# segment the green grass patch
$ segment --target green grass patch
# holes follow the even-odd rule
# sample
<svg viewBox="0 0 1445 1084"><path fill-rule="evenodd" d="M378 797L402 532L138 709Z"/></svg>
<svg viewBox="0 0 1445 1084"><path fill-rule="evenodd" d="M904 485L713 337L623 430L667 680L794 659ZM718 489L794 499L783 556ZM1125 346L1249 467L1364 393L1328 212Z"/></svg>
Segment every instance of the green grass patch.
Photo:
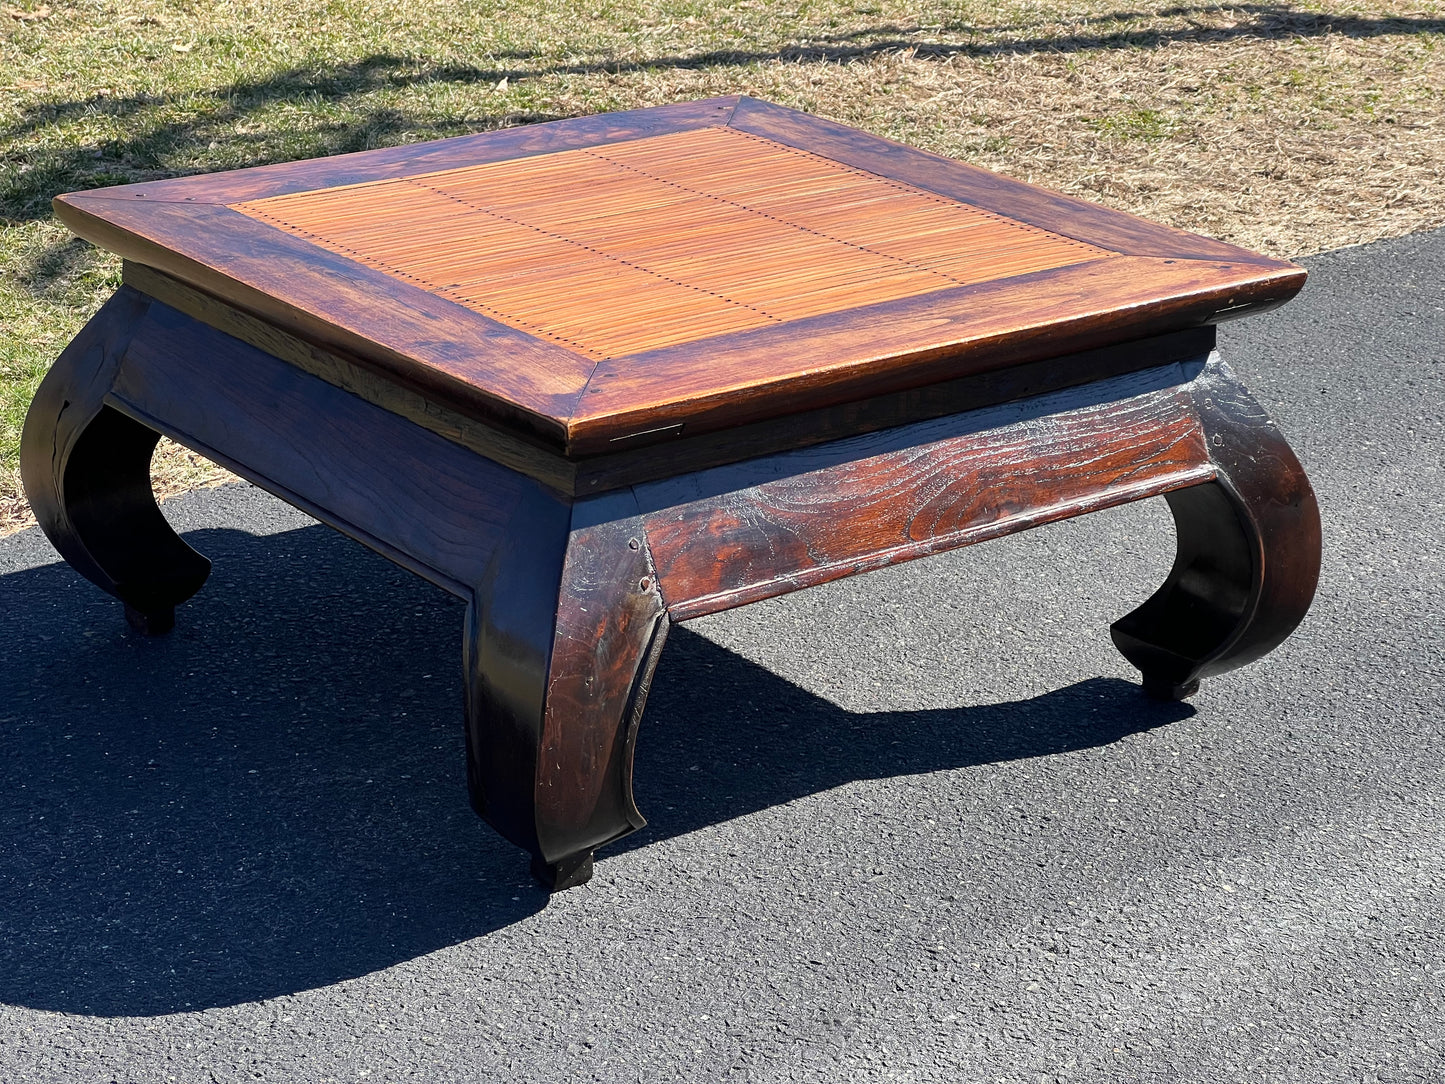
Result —
<svg viewBox="0 0 1445 1084"><path fill-rule="evenodd" d="M1119 139L1160 141L1168 138L1176 125L1172 118L1160 110L1152 109L1134 109L1122 113L1101 118L1095 122L1098 129L1106 135Z"/></svg>

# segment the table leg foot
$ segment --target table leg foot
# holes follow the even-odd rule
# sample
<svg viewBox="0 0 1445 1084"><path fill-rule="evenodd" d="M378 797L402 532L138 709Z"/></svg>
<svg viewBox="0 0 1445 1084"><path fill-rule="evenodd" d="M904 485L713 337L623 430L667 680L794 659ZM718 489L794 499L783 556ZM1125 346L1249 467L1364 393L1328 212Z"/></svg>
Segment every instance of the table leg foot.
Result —
<svg viewBox="0 0 1445 1084"><path fill-rule="evenodd" d="M1181 684L1162 679L1150 674L1144 674L1142 682L1143 691L1151 699L1164 702L1176 702L1185 700L1198 691L1200 683L1197 678Z"/></svg>
<svg viewBox="0 0 1445 1084"><path fill-rule="evenodd" d="M210 562L177 536L158 509L150 484L149 464L159 434L104 403L121 360L149 302L125 287L104 306L61 355L43 381L27 415L21 445L21 469L26 495L43 531L67 562L85 577L125 603L132 626L152 634L166 631L173 622L174 606L195 594L209 574Z"/></svg>
<svg viewBox="0 0 1445 1084"><path fill-rule="evenodd" d="M468 693L468 781L473 807L499 832L531 853L533 873L552 890L580 884L590 876L593 850L644 825L632 796L632 767L637 728L668 624L640 523L634 518L602 519L611 504L626 507L630 493L579 504L571 511L536 497L509 524L508 541L492 561L489 581L479 587L469 608L465 640Z"/></svg>
<svg viewBox="0 0 1445 1084"><path fill-rule="evenodd" d="M593 875L594 861L593 851L586 851L558 862L547 863L534 855L531 864L531 873L550 893L578 886L589 881Z"/></svg>
<svg viewBox="0 0 1445 1084"><path fill-rule="evenodd" d="M1193 395L1205 442L1219 475L1214 481L1167 493L1177 532L1177 557L1167 581L1151 598L1111 627L1114 644L1143 674L1145 693L1163 699L1182 699L1197 690L1199 679L1237 667L1263 656L1285 639L1304 617L1314 594L1320 565L1321 531L1316 500L1302 467L1270 419L1222 365L1215 364L1194 384Z"/></svg>
<svg viewBox="0 0 1445 1084"><path fill-rule="evenodd" d="M175 623L175 607L169 607L144 611L127 604L125 608L125 614L128 625L136 632L145 636L156 636L163 635L173 630Z"/></svg>

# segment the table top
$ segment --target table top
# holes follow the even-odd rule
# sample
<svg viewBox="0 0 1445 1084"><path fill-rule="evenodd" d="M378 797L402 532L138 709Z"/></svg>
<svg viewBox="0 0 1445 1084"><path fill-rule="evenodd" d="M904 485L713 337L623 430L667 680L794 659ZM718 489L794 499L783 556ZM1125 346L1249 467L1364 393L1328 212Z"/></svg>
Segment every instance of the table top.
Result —
<svg viewBox="0 0 1445 1084"><path fill-rule="evenodd" d="M403 147L64 195L54 201L58 217L83 237L207 292L294 334L344 353L451 408L569 455L582 456L801 412L1194 326L1278 305L1299 291L1305 272L1293 265L1005 178L814 117L746 98L727 98L563 121Z"/></svg>

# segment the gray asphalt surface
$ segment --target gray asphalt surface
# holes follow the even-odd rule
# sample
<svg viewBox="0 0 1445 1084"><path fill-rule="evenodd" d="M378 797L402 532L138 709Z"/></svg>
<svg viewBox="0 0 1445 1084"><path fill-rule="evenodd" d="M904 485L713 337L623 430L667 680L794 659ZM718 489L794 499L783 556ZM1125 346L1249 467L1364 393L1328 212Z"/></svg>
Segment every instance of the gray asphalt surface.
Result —
<svg viewBox="0 0 1445 1084"><path fill-rule="evenodd" d="M1305 294L1280 312L1222 328L1224 355L1275 415L1310 472L1323 504L1327 564L1313 612L1292 639L1261 663L1207 682L1190 707L1150 705L1109 643L1106 625L1161 583L1173 548L1167 508L1157 500L774 600L674 630L642 728L636 788L650 828L607 852L591 884L550 899L528 879L524 857L471 815L463 791L458 602L248 486L194 494L166 508L216 569L169 639L128 636L118 606L66 569L35 530L0 542L0 1081L809 1081L1432 1082L1445 1077L1445 739L1441 498L1445 231L1315 257Z"/></svg>

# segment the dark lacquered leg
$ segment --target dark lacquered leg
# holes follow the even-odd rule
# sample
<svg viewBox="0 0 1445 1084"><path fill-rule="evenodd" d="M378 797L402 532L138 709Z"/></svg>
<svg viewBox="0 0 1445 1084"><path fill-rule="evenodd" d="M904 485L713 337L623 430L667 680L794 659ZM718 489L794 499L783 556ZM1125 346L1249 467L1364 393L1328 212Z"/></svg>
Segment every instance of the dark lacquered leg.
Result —
<svg viewBox="0 0 1445 1084"><path fill-rule="evenodd" d="M104 306L62 354L41 385L26 418L21 447L21 469L27 497L44 532L69 565L124 603L130 625L145 634L164 633L174 625L174 607L194 594L206 580L211 564L176 535L156 506L148 468L159 434L103 403L122 355L149 302L125 287Z"/></svg>
<svg viewBox="0 0 1445 1084"><path fill-rule="evenodd" d="M1183 699L1197 690L1200 678L1238 667L1264 655L1284 640L1303 618L1312 600L1320 568L1321 534L1317 502L1302 467L1270 419L1223 365L1213 361L1191 389L1210 455L1219 471L1218 480L1167 494L1177 529L1177 557L1170 575L1158 592L1111 627L1115 645L1143 674L1145 692L1159 699Z"/></svg>
<svg viewBox="0 0 1445 1084"><path fill-rule="evenodd" d="M629 494L580 503L570 516L563 505L538 496L515 516L508 539L469 606L465 639L468 723L468 781L473 806L499 833L531 852L533 873L551 890L584 883L591 875L593 850L644 825L632 798L632 764L636 730L668 624L637 519L611 518L615 511L627 512Z"/></svg>

